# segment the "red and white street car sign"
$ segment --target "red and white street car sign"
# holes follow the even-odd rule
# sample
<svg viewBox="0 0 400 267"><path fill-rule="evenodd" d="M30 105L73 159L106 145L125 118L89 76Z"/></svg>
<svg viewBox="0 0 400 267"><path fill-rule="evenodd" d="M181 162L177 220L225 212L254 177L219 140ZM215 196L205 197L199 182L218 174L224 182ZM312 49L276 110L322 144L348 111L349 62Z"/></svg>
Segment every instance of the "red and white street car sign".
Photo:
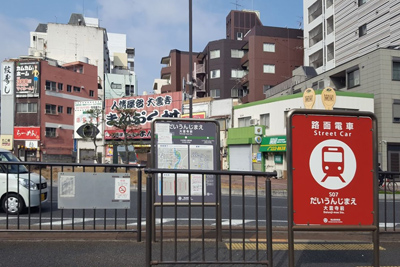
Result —
<svg viewBox="0 0 400 267"><path fill-rule="evenodd" d="M310 114L298 114L294 113L291 117L291 145L293 213L293 222L297 225L372 225L374 221L374 171L374 148L373 118L366 116L357 116Z"/></svg>

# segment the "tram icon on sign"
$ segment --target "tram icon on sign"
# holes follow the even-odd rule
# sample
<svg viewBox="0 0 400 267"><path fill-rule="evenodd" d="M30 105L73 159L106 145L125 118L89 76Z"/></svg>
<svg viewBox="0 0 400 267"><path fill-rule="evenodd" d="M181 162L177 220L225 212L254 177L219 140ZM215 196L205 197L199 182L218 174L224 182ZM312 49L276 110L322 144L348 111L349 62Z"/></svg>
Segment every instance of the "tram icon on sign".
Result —
<svg viewBox="0 0 400 267"><path fill-rule="evenodd" d="M325 175L321 182L325 182L328 177L338 177L343 183L347 182L343 179L342 175L344 171L344 151L343 147L335 146L326 146L322 148L322 165L323 171Z"/></svg>
<svg viewBox="0 0 400 267"><path fill-rule="evenodd" d="M350 184L354 177L357 169L357 161L354 152L347 144L342 141L334 139L328 139L317 144L312 151L309 160L309 169L314 180L321 186L330 190L338 190L347 186Z"/></svg>

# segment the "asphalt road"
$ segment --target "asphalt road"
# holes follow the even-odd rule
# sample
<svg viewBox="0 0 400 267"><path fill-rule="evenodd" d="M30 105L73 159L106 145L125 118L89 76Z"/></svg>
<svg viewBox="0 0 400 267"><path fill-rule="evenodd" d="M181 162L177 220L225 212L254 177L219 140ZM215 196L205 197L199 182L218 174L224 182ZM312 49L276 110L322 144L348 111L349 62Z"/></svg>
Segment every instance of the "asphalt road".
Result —
<svg viewBox="0 0 400 267"><path fill-rule="evenodd" d="M64 240L52 241L40 240L6 241L0 240L1 261L0 266L27 267L25 266L36 267L72 266L77 267L98 266L111 267L120 266L145 266L145 243L138 243L134 241L106 241L102 240L90 241L72 241ZM373 255L370 245L342 243L324 244L312 242L295 244L300 250L295 250L295 265L305 267L339 267L372 266L373 260ZM400 242L389 242L381 243L380 260L380 266L399 266L400 260L399 252ZM288 253L284 243L274 243L273 266L288 266ZM230 255L237 260L242 260L241 251L235 250L231 254L225 244L221 244L218 249L219 261L229 260ZM200 242L191 242L192 252L191 260L199 260L202 256ZM215 254L215 248L209 243L205 243L205 260L212 261ZM164 260L174 259L173 244L164 244ZM187 243L179 242L178 247L179 252L178 260L188 260L188 255L182 252L187 251ZM255 251L250 248L246 250L246 260L251 261L255 259ZM153 254L156 260L159 253L159 247L153 247ZM318 246L324 246L328 249L310 249L306 247ZM259 259L265 259L265 252L260 252ZM207 264L201 266L222 266L219 264ZM171 264L163 266L177 266ZM245 266L244 263L236 266Z"/></svg>
<svg viewBox="0 0 400 267"><path fill-rule="evenodd" d="M38 208L32 209L30 214L26 213L16 216L8 216L2 211L0 211L0 220L14 226L15 224L26 225L29 223L35 227L46 227L53 226L57 228L76 226L83 229L83 225L99 227L110 226L124 227L126 222L129 228L136 227L138 222L137 217L137 191L131 190L131 208L128 210L107 210L101 209L95 210L91 209L81 210L83 209L71 210L72 209L59 210L57 200L56 193L57 188L53 188L53 200L46 203L39 210ZM224 195L222 198L222 224L242 225L244 221L244 224L254 227L256 220L260 226L265 226L265 215L266 205L264 197L258 197L258 214L256 214L256 198L253 196L247 196L243 199L241 195L233 195L230 201L228 196ZM395 200L395 206L391 199L385 204L383 200L379 200L380 206L380 224L383 228L385 223L388 228L400 227L400 212L396 212L396 207L400 207L400 198ZM273 226L287 226L287 197L272 197L272 222ZM193 225L202 225L203 209L200 207L191 207L191 216L189 216L189 208L185 207L177 207L177 213L178 225L185 225L190 217ZM163 206L163 225L173 224L175 219L175 207ZM204 208L204 221L205 225L215 225L216 210L214 206ZM142 202L142 225L145 221L146 211L145 201L146 193L143 191ZM157 219L161 217L161 209L159 206L156 210ZM232 203L231 208L228 203Z"/></svg>

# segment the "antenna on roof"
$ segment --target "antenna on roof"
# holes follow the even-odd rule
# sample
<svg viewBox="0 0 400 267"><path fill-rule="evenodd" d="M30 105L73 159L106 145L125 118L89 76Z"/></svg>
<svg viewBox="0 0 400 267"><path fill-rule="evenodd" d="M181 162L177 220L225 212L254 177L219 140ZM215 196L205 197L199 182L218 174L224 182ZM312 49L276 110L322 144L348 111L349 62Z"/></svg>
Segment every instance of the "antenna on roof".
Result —
<svg viewBox="0 0 400 267"><path fill-rule="evenodd" d="M234 2L230 2L236 6L235 10L238 10L238 7L242 7L243 6L238 3L239 1L240 0L236 0L234 4Z"/></svg>

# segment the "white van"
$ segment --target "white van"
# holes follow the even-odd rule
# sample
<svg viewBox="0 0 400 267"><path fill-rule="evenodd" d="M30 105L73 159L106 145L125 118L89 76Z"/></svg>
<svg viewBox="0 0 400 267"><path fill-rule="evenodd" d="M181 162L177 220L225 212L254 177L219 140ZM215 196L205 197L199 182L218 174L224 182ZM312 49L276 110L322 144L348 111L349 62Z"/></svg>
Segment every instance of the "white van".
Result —
<svg viewBox="0 0 400 267"><path fill-rule="evenodd" d="M11 165L1 164L3 162L19 162L18 158L13 155L10 151L4 149L0 149L0 187L1 206L3 210L9 214L13 215L21 213L26 207L36 207L40 205L40 203L46 202L48 198L48 191L46 179L35 173L30 173L24 165Z"/></svg>

